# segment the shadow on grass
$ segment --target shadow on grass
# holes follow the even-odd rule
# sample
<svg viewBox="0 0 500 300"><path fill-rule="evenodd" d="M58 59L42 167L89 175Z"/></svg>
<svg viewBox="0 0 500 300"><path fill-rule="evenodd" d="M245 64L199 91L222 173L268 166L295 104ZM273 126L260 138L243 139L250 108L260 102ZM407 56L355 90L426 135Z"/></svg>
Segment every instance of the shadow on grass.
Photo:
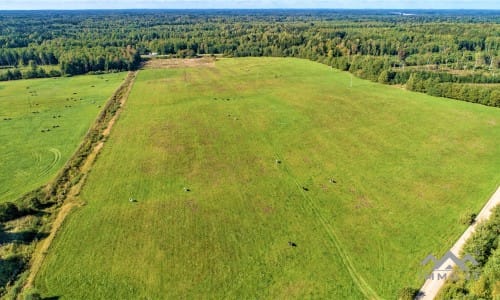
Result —
<svg viewBox="0 0 500 300"><path fill-rule="evenodd" d="M5 286L9 283L15 280L19 274L23 271L25 264L24 260L21 258L16 256L5 259L0 259L0 286Z"/></svg>
<svg viewBox="0 0 500 300"><path fill-rule="evenodd" d="M6 232L1 229L0 230L0 245L8 243L29 244L35 240L40 240L45 238L49 235L48 234L43 232L39 232L35 230L28 230L17 232Z"/></svg>

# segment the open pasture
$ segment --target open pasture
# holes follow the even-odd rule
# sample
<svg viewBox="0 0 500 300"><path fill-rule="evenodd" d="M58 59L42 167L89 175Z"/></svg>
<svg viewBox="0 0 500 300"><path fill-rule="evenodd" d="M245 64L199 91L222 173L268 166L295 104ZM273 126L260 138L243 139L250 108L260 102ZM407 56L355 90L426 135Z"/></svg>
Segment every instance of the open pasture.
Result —
<svg viewBox="0 0 500 300"><path fill-rule="evenodd" d="M318 63L296 59L246 58L218 60L213 67L141 70L128 100L82 191L81 197L87 204L69 216L49 252L34 284L44 296L57 296L63 299L165 299L169 298L256 299L332 299L393 298L405 286L418 287L423 282L421 260L431 253L441 256L466 227L458 222L466 210L478 211L500 182L500 109L428 96L361 80Z"/></svg>
<svg viewBox="0 0 500 300"><path fill-rule="evenodd" d="M102 106L125 77L123 72L114 74L47 79L22 80L9 82L0 82L0 201L13 201L18 197L50 181L65 163L76 149L88 129L97 116Z"/></svg>

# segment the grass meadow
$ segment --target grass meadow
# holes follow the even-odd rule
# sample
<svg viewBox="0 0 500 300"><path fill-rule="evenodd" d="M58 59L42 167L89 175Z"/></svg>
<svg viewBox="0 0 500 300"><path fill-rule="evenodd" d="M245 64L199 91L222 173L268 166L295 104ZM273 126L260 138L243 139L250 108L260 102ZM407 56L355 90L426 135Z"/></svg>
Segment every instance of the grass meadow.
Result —
<svg viewBox="0 0 500 300"><path fill-rule="evenodd" d="M129 98L81 193L86 205L71 214L53 244L35 281L36 288L45 296L58 296L62 299L221 299L330 299L393 298L405 286L417 287L423 283L421 261L430 253L441 256L466 228L458 222L465 210L479 211L500 182L500 109L429 96L362 80L320 64L298 59L245 58L220 60L212 67L141 70Z"/></svg>
<svg viewBox="0 0 500 300"><path fill-rule="evenodd" d="M50 79L36 79L5 82L0 82L0 201L12 201L24 194L50 181L65 163L76 149L88 129L97 116L102 106L120 84L125 75L116 73L99 76L84 76Z"/></svg>

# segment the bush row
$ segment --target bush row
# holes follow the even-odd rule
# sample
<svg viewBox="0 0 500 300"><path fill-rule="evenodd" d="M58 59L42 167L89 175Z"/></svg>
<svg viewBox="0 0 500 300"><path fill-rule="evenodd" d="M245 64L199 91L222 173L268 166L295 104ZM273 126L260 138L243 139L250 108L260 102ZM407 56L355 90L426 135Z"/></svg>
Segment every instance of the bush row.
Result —
<svg viewBox="0 0 500 300"><path fill-rule="evenodd" d="M461 255L470 254L475 258L478 263L477 265L468 265L471 272L468 276L453 276L445 285L436 299L500 299L500 249L499 245L500 241L500 206L496 206L489 220L478 225L476 230L473 235L466 243Z"/></svg>

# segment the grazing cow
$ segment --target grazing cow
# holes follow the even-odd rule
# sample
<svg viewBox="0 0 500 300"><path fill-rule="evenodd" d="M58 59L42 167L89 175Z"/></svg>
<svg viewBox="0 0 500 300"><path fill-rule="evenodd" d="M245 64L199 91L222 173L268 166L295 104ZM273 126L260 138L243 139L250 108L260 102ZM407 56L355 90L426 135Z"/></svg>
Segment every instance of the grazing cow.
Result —
<svg viewBox="0 0 500 300"><path fill-rule="evenodd" d="M290 241L289 240L288 245L292 247L297 247L297 244L295 242Z"/></svg>
<svg viewBox="0 0 500 300"><path fill-rule="evenodd" d="M302 187L304 191L309 191L309 188L305 187Z"/></svg>

